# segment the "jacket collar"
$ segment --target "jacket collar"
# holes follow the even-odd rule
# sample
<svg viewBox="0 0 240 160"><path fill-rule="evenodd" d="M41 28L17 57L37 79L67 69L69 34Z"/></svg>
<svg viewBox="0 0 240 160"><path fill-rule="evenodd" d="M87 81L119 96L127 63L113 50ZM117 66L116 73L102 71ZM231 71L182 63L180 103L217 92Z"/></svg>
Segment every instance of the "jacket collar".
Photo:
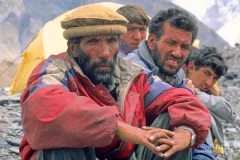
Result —
<svg viewBox="0 0 240 160"><path fill-rule="evenodd" d="M121 40L121 46L120 44L119 55L120 53L122 57L124 57L128 55L130 53L134 51L130 48L128 46L125 42L126 41Z"/></svg>
<svg viewBox="0 0 240 160"><path fill-rule="evenodd" d="M147 44L147 40L143 40L139 45L138 47L139 53L139 55L140 57L149 68L153 73L153 74L157 75L159 71L159 69L155 64L153 60L152 56Z"/></svg>

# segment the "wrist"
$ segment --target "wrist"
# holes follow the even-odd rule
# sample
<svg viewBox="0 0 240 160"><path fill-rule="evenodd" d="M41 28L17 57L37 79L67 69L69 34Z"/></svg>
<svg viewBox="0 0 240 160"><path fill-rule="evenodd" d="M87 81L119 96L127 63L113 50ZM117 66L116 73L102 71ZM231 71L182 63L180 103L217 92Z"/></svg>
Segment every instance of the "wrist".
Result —
<svg viewBox="0 0 240 160"><path fill-rule="evenodd" d="M187 126L183 125L180 126L175 129L178 130L183 130L187 131L185 132L187 136L190 136L190 139L189 146L193 146L195 144L196 140L196 135L193 129Z"/></svg>

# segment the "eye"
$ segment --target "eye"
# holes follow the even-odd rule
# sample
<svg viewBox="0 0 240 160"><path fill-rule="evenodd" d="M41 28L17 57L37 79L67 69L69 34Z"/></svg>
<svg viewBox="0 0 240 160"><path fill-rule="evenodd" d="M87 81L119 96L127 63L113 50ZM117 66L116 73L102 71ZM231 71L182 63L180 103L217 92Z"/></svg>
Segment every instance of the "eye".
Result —
<svg viewBox="0 0 240 160"><path fill-rule="evenodd" d="M170 40L167 42L169 46L173 46L177 44L177 42L173 40Z"/></svg>
<svg viewBox="0 0 240 160"><path fill-rule="evenodd" d="M91 40L87 41L87 44L92 45L94 45L98 43L100 41L97 39L89 39Z"/></svg>
<svg viewBox="0 0 240 160"><path fill-rule="evenodd" d="M148 29L145 28L139 28L140 32L144 32Z"/></svg>
<svg viewBox="0 0 240 160"><path fill-rule="evenodd" d="M136 29L134 28L130 27L132 28L127 28L127 31L134 31Z"/></svg>
<svg viewBox="0 0 240 160"><path fill-rule="evenodd" d="M188 45L181 45L181 48L187 50L191 49L190 48L190 46Z"/></svg>
<svg viewBox="0 0 240 160"><path fill-rule="evenodd" d="M212 75L208 72L206 71L204 72L206 76L210 76Z"/></svg>
<svg viewBox="0 0 240 160"><path fill-rule="evenodd" d="M218 81L220 78L221 77L214 77L214 80Z"/></svg>
<svg viewBox="0 0 240 160"><path fill-rule="evenodd" d="M107 42L110 43L117 43L118 42L118 38L114 37L112 37L108 39Z"/></svg>

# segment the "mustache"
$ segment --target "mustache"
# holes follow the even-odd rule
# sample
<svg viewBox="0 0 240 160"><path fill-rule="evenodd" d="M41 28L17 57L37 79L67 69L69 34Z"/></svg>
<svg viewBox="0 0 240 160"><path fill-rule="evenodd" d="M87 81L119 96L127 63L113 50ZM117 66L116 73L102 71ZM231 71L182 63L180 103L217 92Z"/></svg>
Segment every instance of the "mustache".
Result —
<svg viewBox="0 0 240 160"><path fill-rule="evenodd" d="M92 63L91 66L90 64L88 69L94 69L98 67L104 66L114 68L115 62L114 60L100 60L100 61Z"/></svg>
<svg viewBox="0 0 240 160"><path fill-rule="evenodd" d="M178 65L180 63L182 63L183 59L184 58L177 58L172 55L167 55L165 58L165 60L172 59L176 61L177 61Z"/></svg>

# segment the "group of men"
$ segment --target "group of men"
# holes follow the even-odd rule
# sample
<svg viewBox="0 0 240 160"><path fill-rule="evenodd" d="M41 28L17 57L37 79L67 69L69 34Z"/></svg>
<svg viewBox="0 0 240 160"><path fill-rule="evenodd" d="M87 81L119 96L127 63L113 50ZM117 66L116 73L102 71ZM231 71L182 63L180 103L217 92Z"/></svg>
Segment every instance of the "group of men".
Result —
<svg viewBox="0 0 240 160"><path fill-rule="evenodd" d="M213 86L218 79L227 72L227 68L219 52L211 47L201 49L189 56L192 45L197 36L198 30L196 19L184 10L174 8L160 11L150 20L143 8L136 5L126 5L115 11L95 3L77 8L60 23L64 30L63 37L68 40L68 48L66 52L51 56L38 65L31 74L26 88L21 97L23 126L25 133L20 146L20 153L22 160L106 160L126 159L131 160L146 160L150 159L159 160L167 158L172 160L213 159L213 138L217 138L222 145L223 140L219 138L220 119L235 121L235 116L230 105L214 91ZM185 65L185 74L181 68L188 56L189 61ZM147 38L147 28L150 32Z"/></svg>

